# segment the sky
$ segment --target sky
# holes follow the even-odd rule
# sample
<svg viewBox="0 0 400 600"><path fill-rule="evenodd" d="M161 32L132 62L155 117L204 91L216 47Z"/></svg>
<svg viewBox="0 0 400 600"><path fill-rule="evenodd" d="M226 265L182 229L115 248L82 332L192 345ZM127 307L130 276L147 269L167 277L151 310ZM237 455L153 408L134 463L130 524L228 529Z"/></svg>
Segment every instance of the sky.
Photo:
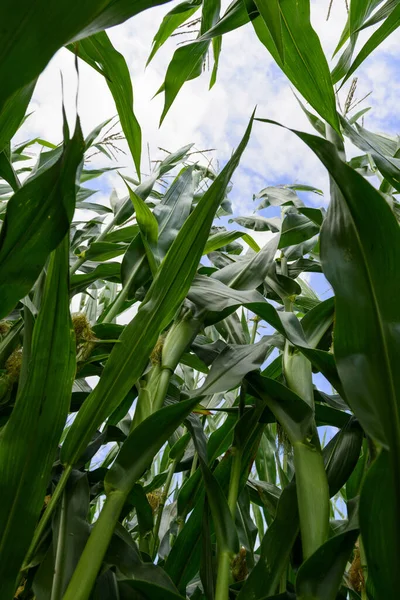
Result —
<svg viewBox="0 0 400 600"><path fill-rule="evenodd" d="M223 166L242 137L252 111L257 104L257 116L278 121L289 127L314 133L295 98L290 84L256 36L251 23L224 36L217 84L208 91L210 72L184 85L161 127L158 126L163 104L163 95L154 96L164 79L168 64L179 41L183 41L185 36L173 37L159 52L146 69L145 65L151 48L152 40L164 16L178 2L174 1L145 11L122 25L108 30L112 43L125 57L132 76L135 113L142 127L143 139L142 172L149 173L148 152L152 161L166 156L159 148L174 150L192 141L198 149L216 149L210 155L216 168ZM327 205L329 199L327 174L313 153L289 131L270 125L255 123L249 144L233 177L232 201L234 216L246 216L254 211L253 195L267 185L303 183L322 189L326 196L309 195L307 200L312 206ZM373 107L365 117L365 127L395 135L400 133L400 115L397 109L400 92L400 28L366 61L356 74L358 78L357 99L372 93L360 107ZM76 76L73 54L63 48L56 54L39 80L29 110L33 112L16 136L15 143L38 135L55 143L61 142L61 72L63 76L67 114L72 128L75 118ZM85 136L101 122L117 114L113 100L103 77L80 61L79 103L78 108ZM329 0L311 0L312 23L319 36L327 57L331 57L347 18L345 0L334 0L329 21L326 20ZM100 192L89 200L107 203L113 186L121 196L126 194L120 176L113 172L91 183ZM136 175L129 155L120 155L121 172L129 176ZM253 237L263 246L268 239L269 233L255 233ZM369 29L360 35L356 52L374 30ZM107 159L95 157L91 166L110 166ZM339 95L342 105L348 91L348 84ZM325 284L313 276L321 294ZM349 146L349 156L360 153ZM228 3L223 0L222 13Z"/></svg>

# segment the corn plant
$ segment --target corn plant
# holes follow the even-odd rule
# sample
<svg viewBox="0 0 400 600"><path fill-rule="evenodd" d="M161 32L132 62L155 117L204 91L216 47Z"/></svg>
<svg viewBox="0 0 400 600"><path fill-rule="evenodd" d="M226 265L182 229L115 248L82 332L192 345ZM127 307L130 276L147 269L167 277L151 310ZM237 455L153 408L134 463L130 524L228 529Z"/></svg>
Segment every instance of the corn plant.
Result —
<svg viewBox="0 0 400 600"><path fill-rule="evenodd" d="M400 459L399 374L395 366L399 343L398 285L394 272L400 260L399 140L367 130L361 121L368 108L354 113L354 83L342 111L337 108L334 84L348 80L363 61L400 23L399 2L351 0L348 20L336 50L342 53L332 73L310 20L309 0L233 1L222 17L217 0L183 2L167 13L154 39L149 61L173 32L200 10L198 37L176 51L165 76L163 121L182 84L200 74L211 44L215 58L210 84L215 85L223 34L251 22L254 32L313 111L299 103L319 135L293 131L318 157L330 175L329 209L315 207L322 192L309 182L254 189L254 214L233 216L229 199L231 180L254 128L283 127L254 112L235 152L220 172L202 163L189 145L167 154L146 176L141 173L141 130L133 109L133 91L126 60L112 45L105 30L164 0L13 3L1 3L0 74L0 399L0 595L2 600L131 600L264 600L394 599L398 597L400 542ZM63 142L56 146L39 137L15 146L11 141L23 121L38 78L55 51L64 46L106 79L137 172L124 176L125 197L113 193L107 206L94 201L84 182L113 168L119 135L109 133L109 120L84 137L78 115L72 135L64 115ZM313 273L324 274L333 291L322 301L307 281ZM89 160L97 151L109 157L112 167L92 169ZM379 25L354 58L359 31ZM347 161L344 140L348 140L363 153ZM267 244L259 248L252 231L269 231ZM19 167L38 146L33 166Z"/></svg>

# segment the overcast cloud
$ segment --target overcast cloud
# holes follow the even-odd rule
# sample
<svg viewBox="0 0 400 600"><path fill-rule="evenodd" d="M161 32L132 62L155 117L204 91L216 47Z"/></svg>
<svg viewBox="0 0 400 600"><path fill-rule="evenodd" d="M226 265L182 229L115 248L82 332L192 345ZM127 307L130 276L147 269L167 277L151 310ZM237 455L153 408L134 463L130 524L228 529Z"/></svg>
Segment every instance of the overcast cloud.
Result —
<svg viewBox="0 0 400 600"><path fill-rule="evenodd" d="M142 170L148 173L147 142L152 160L160 157L159 147L172 150L193 141L197 148L215 148L213 155L220 165L225 163L244 132L249 117L255 105L259 116L279 121L285 125L307 131L312 131L293 95L290 84L256 37L251 24L224 36L218 80L213 89L208 91L209 73L184 85L160 129L158 124L163 104L162 94L152 99L164 78L167 66L180 37L174 38L161 49L147 69L145 65L151 46L151 41L164 15L175 3L171 3L149 10L108 32L114 45L126 58L132 77L135 99L135 111L142 127L144 144ZM255 124L251 140L234 178L233 204L235 214L246 214L253 210L252 195L266 185L298 182L312 184L327 191L327 177L314 155L289 132L270 125ZM357 94L359 98L368 92L373 93L364 105L374 107L365 118L365 127L398 134L400 122L397 110L400 84L399 31L397 31L365 63L358 73L359 83ZM75 112L76 77L72 54L64 49L57 53L39 80L30 110L35 110L16 137L17 142L38 134L57 144L61 138L61 113L60 70L63 74L68 115L72 125ZM98 124L116 113L112 98L102 76L81 62L80 73L79 111L85 135ZM345 0L334 0L330 21L326 22L328 0L312 1L312 22L329 57L332 53L346 20ZM102 178L101 193L96 197L104 203L113 185L122 191L121 181L115 173ZM120 160L126 175L134 175L132 162L127 155ZM360 37L359 47L370 34L370 30ZM342 102L346 95L348 85L341 94ZM315 196L315 201L318 205L322 200Z"/></svg>

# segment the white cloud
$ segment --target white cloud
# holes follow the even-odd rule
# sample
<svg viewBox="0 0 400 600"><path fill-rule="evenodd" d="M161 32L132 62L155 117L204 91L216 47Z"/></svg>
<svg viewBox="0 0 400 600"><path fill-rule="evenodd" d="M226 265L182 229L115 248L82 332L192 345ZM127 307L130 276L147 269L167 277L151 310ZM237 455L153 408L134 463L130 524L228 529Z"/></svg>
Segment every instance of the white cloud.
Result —
<svg viewBox="0 0 400 600"><path fill-rule="evenodd" d="M293 96L289 82L277 70L270 55L257 39L250 24L224 37L218 80L213 89L208 91L209 73L184 85L160 130L158 125L163 103L163 94L151 99L162 82L177 39L167 42L146 70L144 66L151 47L151 42L164 14L170 10L173 2L144 12L124 24L108 31L115 46L125 56L132 75L135 99L135 109L143 130L144 149L142 167L144 172L148 171L146 142L150 145L151 158L159 158L158 146L172 150L192 141L200 148L216 148L215 157L224 163L240 139L254 106L258 105L258 115L279 121L288 126L308 131L312 129ZM328 191L327 177L320 163L308 148L289 131L256 122L250 142L234 179L234 209L237 214L252 211L252 195L267 184L301 182L311 184ZM39 80L32 104L35 111L18 134L18 141L37 134L57 143L61 137L61 99L59 73L63 72L67 110L72 124L75 108L76 75L72 53L62 49L54 58ZM390 120L396 113L400 82L394 61L397 55L400 35L398 31L360 68L358 98L372 89L373 93L368 102L375 109L366 116L366 127L383 129L394 127ZM109 91L102 77L86 65L80 63L79 111L86 134L100 122L116 113ZM328 57L332 54L346 19L345 0L334 2L330 20L326 23L327 3L314 0L312 4L312 19ZM126 174L134 174L131 158L125 157L119 162L127 168ZM108 175L107 180L123 191L117 175ZM360 35L359 48L371 32ZM343 102L348 86L341 96Z"/></svg>

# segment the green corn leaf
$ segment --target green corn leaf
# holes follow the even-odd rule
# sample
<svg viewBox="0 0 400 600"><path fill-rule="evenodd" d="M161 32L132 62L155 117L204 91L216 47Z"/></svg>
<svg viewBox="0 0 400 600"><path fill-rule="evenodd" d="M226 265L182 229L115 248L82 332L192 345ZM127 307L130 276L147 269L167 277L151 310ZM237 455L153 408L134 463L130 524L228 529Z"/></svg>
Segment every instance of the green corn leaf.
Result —
<svg viewBox="0 0 400 600"><path fill-rule="evenodd" d="M119 256L125 252L127 248L126 244L119 243L121 244L106 242L93 242L86 251L85 249L82 254L78 254L78 256L84 256L88 260L99 262L105 261Z"/></svg>
<svg viewBox="0 0 400 600"><path fill-rule="evenodd" d="M273 347L273 341L270 337L266 336L256 344L246 345L232 345L228 346L221 352L213 363L204 383L200 388L193 392L197 395L210 395L222 391L226 391L238 386L246 374L252 371L258 370L266 359L268 354L268 350L272 351Z"/></svg>
<svg viewBox="0 0 400 600"><path fill-rule="evenodd" d="M393 470L392 461L387 451L383 450L378 458L369 469L361 490L361 495L359 509L360 526L368 565L368 579L372 579L376 592L376 598L390 598L400 584L400 575L397 565L396 557L400 547L399 532L396 524L398 509L398 504L392 491L397 484L393 476Z"/></svg>
<svg viewBox="0 0 400 600"><path fill-rule="evenodd" d="M143 237L151 244L156 244L158 237L158 223L152 212L144 201L128 186L129 195L134 206L138 225Z"/></svg>
<svg viewBox="0 0 400 600"><path fill-rule="evenodd" d="M121 266L121 277L123 288L127 288L127 296L129 299L133 299L136 291L143 285L147 283L151 277L151 270L149 265L145 246L142 238L138 231L125 253L123 259Z"/></svg>
<svg viewBox="0 0 400 600"><path fill-rule="evenodd" d="M190 18L198 9L201 5L201 0L188 0L179 4L166 14L154 38L151 52L147 61L146 66L151 62L157 52L175 30Z"/></svg>
<svg viewBox="0 0 400 600"><path fill-rule="evenodd" d="M23 120L35 87L36 81L33 81L15 92L6 102L0 112L0 153L4 150L20 126Z"/></svg>
<svg viewBox="0 0 400 600"><path fill-rule="evenodd" d="M202 527L204 496L202 502L198 501L188 520L180 533L167 558L165 569L180 591L184 594L187 584L197 573L201 555L201 543L200 532Z"/></svg>
<svg viewBox="0 0 400 600"><path fill-rule="evenodd" d="M392 33L400 26L400 5L397 5L396 7L377 30L372 35L360 51L348 70L344 78L342 85L346 82L370 54Z"/></svg>
<svg viewBox="0 0 400 600"><path fill-rule="evenodd" d="M127 185L129 193L129 195L135 209L136 217L140 232L141 241L144 247L147 259L152 275L154 276L157 270L157 262L154 253L158 238L158 223L156 218L145 202Z"/></svg>
<svg viewBox="0 0 400 600"><path fill-rule="evenodd" d="M0 316L4 317L13 309L19 299L25 296L29 292L40 273L50 252L55 249L67 232L75 207L75 188L77 171L83 157L83 140L78 119L74 136L66 145L60 158L52 165L25 183L12 197L8 202L6 214L0 237Z"/></svg>
<svg viewBox="0 0 400 600"><path fill-rule="evenodd" d="M204 41L198 41L188 44L177 49L168 67L164 82L158 92L164 91L165 95L164 106L160 120L161 125L179 91L185 82L201 76L203 61L210 44L210 40ZM202 16L200 30L200 36L211 28L216 22L219 16L220 4L220 0L203 0L202 7ZM211 84L216 75L216 71L212 73ZM217 51L216 60L216 68L218 64L218 57L219 53Z"/></svg>
<svg viewBox="0 0 400 600"><path fill-rule="evenodd" d="M167 155L167 156L158 166L150 177L136 188L135 192L142 200L146 200L151 193L156 182L162 175L164 175L184 160L186 157L193 144L189 144ZM134 212L133 205L129 197L126 200L118 210L115 219L115 225L122 225ZM125 178L129 181L128 177Z"/></svg>
<svg viewBox="0 0 400 600"><path fill-rule="evenodd" d="M204 57L210 45L209 41L195 42L181 47L176 50L172 59L168 67L164 82L158 92L164 91L165 95L164 107L160 119L160 125L161 125L180 90L184 83L200 76Z"/></svg>
<svg viewBox="0 0 400 600"><path fill-rule="evenodd" d="M355 129L342 117L341 120L344 135L350 139L352 143L365 152L372 156L376 165L382 174L393 187L400 192L400 160L394 156L398 148L397 142L372 133L357 124Z"/></svg>
<svg viewBox="0 0 400 600"><path fill-rule="evenodd" d="M230 264L214 273L212 277L234 288L242 290L253 289L259 286L270 272L273 265L276 251L279 240L279 236L274 236L259 252L245 259Z"/></svg>
<svg viewBox="0 0 400 600"><path fill-rule="evenodd" d="M329 490L331 498L338 493L344 482L348 480L355 468L360 454L363 438L363 432L359 424L356 419L352 418L330 441L323 449L325 466L329 483Z"/></svg>
<svg viewBox="0 0 400 600"><path fill-rule="evenodd" d="M310 310L301 320L301 324L307 340L311 347L316 348L323 336L332 324L334 319L334 298L331 298L319 303L316 307Z"/></svg>
<svg viewBox="0 0 400 600"><path fill-rule="evenodd" d="M169 0L139 0L133 3L129 0L89 0L83 3L77 0L65 0L49 5L48 0L40 0L33 6L28 0L24 0L16 6L11 0L5 0L0 7L0 18L3 33L0 45L0 78L3 83L0 94L0 115L6 102L16 91L33 82L44 69L52 57L60 48L69 43L123 22L127 19L152 6L163 4ZM40 47L38 52L38 40L40 40Z"/></svg>
<svg viewBox="0 0 400 600"><path fill-rule="evenodd" d="M125 592L126 589L133 590L134 594L130 597L133 599L138 597L136 592L140 593L140 597L146 600L185 600L184 596L182 596L172 591L149 581L143 581L139 579L133 580L123 580L119 583L119 587ZM128 598L131 596L123 596Z"/></svg>
<svg viewBox="0 0 400 600"><path fill-rule="evenodd" d="M169 188L162 200L155 208L153 213L158 223L159 231L157 253L162 260L175 239L179 231L190 214L195 190L194 171L194 167L186 167L179 175Z"/></svg>
<svg viewBox="0 0 400 600"><path fill-rule="evenodd" d="M12 162L10 158L8 149L4 149L0 154L0 177L6 181L11 187L15 193L20 187L20 183L17 175L13 167Z"/></svg>
<svg viewBox="0 0 400 600"><path fill-rule="evenodd" d="M243 227L257 231L270 231L274 233L280 231L280 225L281 227L280 219L276 217L271 218L267 218L260 216L255 216L253 217L237 217L232 219L228 222L235 222Z"/></svg>
<svg viewBox="0 0 400 600"><path fill-rule="evenodd" d="M103 241L112 242L121 242L130 243L137 234L139 229L137 224L116 229L107 234L103 239Z"/></svg>
<svg viewBox="0 0 400 600"><path fill-rule="evenodd" d="M332 188L332 201L321 232L321 254L324 273L334 288L336 313L335 328L335 357L340 377L350 405L366 431L383 444L396 446L400 433L399 400L397 396L400 385L396 383L400 375L395 367L397 350L396 325L399 320L394 300L400 292L399 282L392 275L394 266L400 258L400 233L397 221L386 201L364 178L340 160L335 147L328 141L300 132L295 132L317 155L326 167L335 184ZM375 252L375 247L381 248L382 252ZM355 359L357 364L357 369L352 368ZM372 235L375 243L371 248Z"/></svg>
<svg viewBox="0 0 400 600"><path fill-rule="evenodd" d="M282 574L287 565L291 550L299 531L299 519L297 505L296 486L291 484L283 490L278 504L276 516L263 539L260 548L260 558L244 585L238 596L238 600L258 600L272 595L278 586Z"/></svg>
<svg viewBox="0 0 400 600"><path fill-rule="evenodd" d="M95 269L87 273L79 274L74 274L71 278L70 289L75 294L82 292L92 283L100 279L118 282L120 279L121 264L112 262L98 265Z"/></svg>
<svg viewBox="0 0 400 600"><path fill-rule="evenodd" d="M214 234L211 234L204 249L204 254L207 254L230 244L234 241L242 237L243 237L243 232L235 231L221 231Z"/></svg>
<svg viewBox="0 0 400 600"><path fill-rule="evenodd" d="M296 597L300 600L308 600L311 598L317 600L336 600L338 591L341 585L344 572L350 555L358 536L359 528L354 526L341 533L332 537L309 558L303 563L298 572L296 580Z"/></svg>
<svg viewBox="0 0 400 600"><path fill-rule="evenodd" d="M328 65L318 37L310 23L310 0L300 0L296 2L286 1L279 3L281 15L283 45L284 49L284 63L276 49L274 41L269 30L261 18L254 19L252 23L256 33L261 42L271 54L281 69L297 89L318 113L324 119L335 129L339 132L340 128L336 111L336 105L334 91Z"/></svg>
<svg viewBox="0 0 400 600"><path fill-rule="evenodd" d="M61 458L63 462L73 464L86 446L95 430L125 397L129 390L141 375L160 332L168 325L188 291L198 265L216 211L223 198L233 172L248 141L252 123L252 119L237 150L221 173L206 192L183 226L169 250L146 297L137 314L121 335L119 344L114 347L107 362L102 376L97 386L83 405L68 434L62 448Z"/></svg>
<svg viewBox="0 0 400 600"><path fill-rule="evenodd" d="M92 66L100 67L115 102L122 128L132 156L138 176L140 177L141 148L142 142L141 129L133 110L133 93L131 79L128 67L124 57L113 46L106 32L101 32L82 40L70 47L73 52L77 52L78 56Z"/></svg>
<svg viewBox="0 0 400 600"><path fill-rule="evenodd" d="M340 41L336 49L334 54L336 54L346 41L350 38L350 40L333 71L332 77L335 84L342 79L350 67L353 54L358 38L359 29L368 18L376 7L383 1L381 0L352 0L348 19Z"/></svg>
<svg viewBox="0 0 400 600"><path fill-rule="evenodd" d="M398 4L398 0L387 0L368 20L363 23L363 25L358 29L361 30L376 24L390 15L392 11L396 8Z"/></svg>
<svg viewBox="0 0 400 600"><path fill-rule="evenodd" d="M250 384L252 391L265 402L268 407L285 430L292 444L303 441L309 433L312 424L313 412L307 403L287 387L274 380L255 373L249 373L246 377L246 381Z"/></svg>
<svg viewBox="0 0 400 600"><path fill-rule="evenodd" d="M254 0L261 17L269 31L277 52L283 64L285 61L285 47L283 39L281 17L280 0Z"/></svg>
<svg viewBox="0 0 400 600"><path fill-rule="evenodd" d="M311 238L319 232L319 227L308 218L305 215L289 210L286 214L282 224L281 234L279 244L280 249L299 244Z"/></svg>
<svg viewBox="0 0 400 600"><path fill-rule="evenodd" d="M107 499L103 509L87 543L64 597L64 600L84 600L88 599L121 511L129 493L136 482L151 463L155 455L184 419L197 404L197 399L191 399L165 407L157 411L138 425L128 437L121 449L114 463L107 473L104 482Z"/></svg>
<svg viewBox="0 0 400 600"><path fill-rule="evenodd" d="M3 431L0 441L0 479L2 503L0 514L0 547L2 554L0 585L1 596L4 600L13 599L15 581L31 540L36 523L43 505L43 500L60 437L67 417L75 371L75 342L69 312L68 265L68 241L66 237L51 257L40 311L34 327L31 357L27 379L8 422Z"/></svg>

